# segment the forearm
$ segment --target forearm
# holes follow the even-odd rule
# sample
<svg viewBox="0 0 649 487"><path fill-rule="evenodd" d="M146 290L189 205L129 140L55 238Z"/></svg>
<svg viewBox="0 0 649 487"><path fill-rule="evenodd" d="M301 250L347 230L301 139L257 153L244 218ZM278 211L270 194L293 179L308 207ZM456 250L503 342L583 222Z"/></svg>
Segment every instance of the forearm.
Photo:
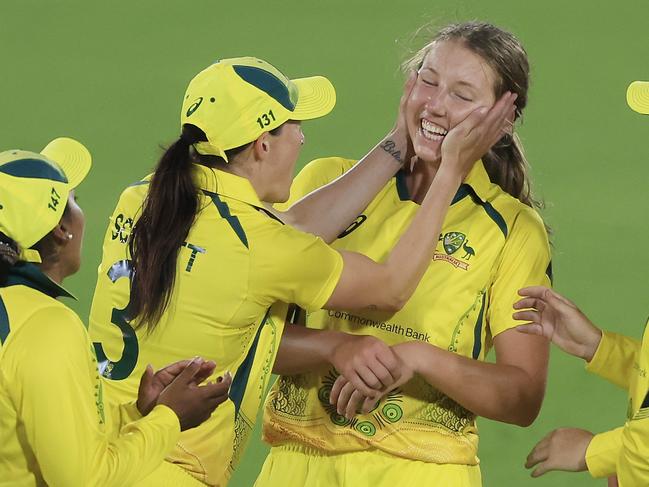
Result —
<svg viewBox="0 0 649 487"><path fill-rule="evenodd" d="M180 427L178 418L174 412L166 406L158 405L146 417L128 424L122 429L121 434L107 445L102 444L94 458L94 464L91 470L94 479L88 485L129 485L143 478L161 465L164 458L170 453L179 437Z"/></svg>
<svg viewBox="0 0 649 487"><path fill-rule="evenodd" d="M402 236L389 255L384 264L386 277L384 281L377 283L379 293L387 292L397 297L397 301L403 305L410 297L426 271L435 251L445 216L452 200L462 180L459 174L440 169L436 175L422 203L421 207Z"/></svg>
<svg viewBox="0 0 649 487"><path fill-rule="evenodd" d="M106 426L108 434L111 436L117 436L123 427L132 422L141 419L142 415L137 407L136 400L128 403L115 403L107 397L103 407L111 409L110 416L112 419Z"/></svg>
<svg viewBox="0 0 649 487"><path fill-rule="evenodd" d="M329 365L334 348L341 343L345 336L342 332L330 330L314 330L298 325L287 324L284 329L273 369L273 373L281 375L293 375Z"/></svg>
<svg viewBox="0 0 649 487"><path fill-rule="evenodd" d="M283 221L302 231L321 237L326 242L332 242L351 224L399 169L407 151L407 140L406 135L392 132L378 144L350 170L332 182L303 197L281 215Z"/></svg>
<svg viewBox="0 0 649 487"><path fill-rule="evenodd" d="M447 351L426 343L418 342L407 342L398 353L405 360L411 360L415 371L428 383L464 407L477 415L498 421L525 426L529 425L536 417L540 408L544 391L530 386L533 382L525 371L515 366L482 362Z"/></svg>
<svg viewBox="0 0 649 487"><path fill-rule="evenodd" d="M415 290L418 283L428 268L436 247L443 220L449 205L461 181L460 177L452 173L438 172L421 206L407 229L383 263L377 263L364 255L352 252L342 252L344 264L343 272L334 292L325 305L326 309L356 310L370 308L388 311L396 311L402 308Z"/></svg>

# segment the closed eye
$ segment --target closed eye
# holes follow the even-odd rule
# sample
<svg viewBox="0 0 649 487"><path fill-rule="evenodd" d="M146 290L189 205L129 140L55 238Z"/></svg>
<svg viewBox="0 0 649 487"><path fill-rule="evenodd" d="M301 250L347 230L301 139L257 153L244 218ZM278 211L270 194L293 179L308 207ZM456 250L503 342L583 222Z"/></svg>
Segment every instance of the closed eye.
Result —
<svg viewBox="0 0 649 487"><path fill-rule="evenodd" d="M421 81L425 84L429 86L438 86L438 83L435 81L425 79L421 77L420 76Z"/></svg>
<svg viewBox="0 0 649 487"><path fill-rule="evenodd" d="M423 76L421 70L418 74L419 79L425 84L429 86L437 86L438 84L438 82L429 78L430 79L428 79Z"/></svg>
<svg viewBox="0 0 649 487"><path fill-rule="evenodd" d="M471 102L474 100L466 95L464 95L459 93L455 93L455 97L456 96L460 99L467 102Z"/></svg>

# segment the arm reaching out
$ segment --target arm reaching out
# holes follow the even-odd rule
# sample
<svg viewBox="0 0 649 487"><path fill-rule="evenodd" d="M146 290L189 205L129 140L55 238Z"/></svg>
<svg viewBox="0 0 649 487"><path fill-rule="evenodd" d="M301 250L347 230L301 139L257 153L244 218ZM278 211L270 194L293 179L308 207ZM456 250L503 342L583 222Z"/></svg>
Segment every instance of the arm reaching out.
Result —
<svg viewBox="0 0 649 487"><path fill-rule="evenodd" d="M411 144L408 138L405 117L405 106L417 75L413 72L406 81L400 103L398 116L394 128L365 156L351 169L337 179L305 196L295 203L284 213L267 206L269 210L276 214L281 220L300 230L320 237L327 243L334 241L367 206L379 191L412 155ZM321 218L325 213L328 218Z"/></svg>
<svg viewBox="0 0 649 487"><path fill-rule="evenodd" d="M449 131L442 144L442 161L433 181L421 205L409 226L383 263L377 263L363 255L351 252L342 252L344 266L339 282L324 308L349 310L371 308L393 311L400 310L412 294L429 265L434 253L441 228L448 208L458 188L476 161L500 139L509 126L508 119L513 117L515 94L507 92L489 109L477 108L463 121Z"/></svg>
<svg viewBox="0 0 649 487"><path fill-rule="evenodd" d="M514 313L513 317L518 320L528 321L528 323L517 327L519 332L543 336L559 347L563 351L569 354L583 359L589 363L592 359L602 338L602 331L593 324L580 310L575 304L551 289L544 287L538 286L521 289L518 293L524 298L514 304L514 309L523 310Z"/></svg>

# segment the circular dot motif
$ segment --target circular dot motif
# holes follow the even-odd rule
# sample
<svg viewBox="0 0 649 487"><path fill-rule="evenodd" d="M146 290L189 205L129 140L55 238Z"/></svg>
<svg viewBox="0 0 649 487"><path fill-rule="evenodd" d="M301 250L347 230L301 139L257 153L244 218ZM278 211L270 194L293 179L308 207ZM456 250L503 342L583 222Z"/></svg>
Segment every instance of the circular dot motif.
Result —
<svg viewBox="0 0 649 487"><path fill-rule="evenodd" d="M372 435L373 437L376 432L376 427L371 422L367 421L363 421L356 424L355 429L366 436L371 437Z"/></svg>
<svg viewBox="0 0 649 487"><path fill-rule="evenodd" d="M398 421L402 418L403 414L402 409L398 405L394 404L386 404L382 409L383 416L390 422L394 423Z"/></svg>

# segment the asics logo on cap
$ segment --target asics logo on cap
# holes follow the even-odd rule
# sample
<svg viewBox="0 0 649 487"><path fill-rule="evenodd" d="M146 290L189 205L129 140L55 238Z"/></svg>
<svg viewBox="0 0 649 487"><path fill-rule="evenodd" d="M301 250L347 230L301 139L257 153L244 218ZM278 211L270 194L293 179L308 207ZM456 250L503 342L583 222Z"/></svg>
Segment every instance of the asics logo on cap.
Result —
<svg viewBox="0 0 649 487"><path fill-rule="evenodd" d="M188 109L186 113L187 117L191 116L199 107L203 101L203 97L200 97L196 99L196 100Z"/></svg>

